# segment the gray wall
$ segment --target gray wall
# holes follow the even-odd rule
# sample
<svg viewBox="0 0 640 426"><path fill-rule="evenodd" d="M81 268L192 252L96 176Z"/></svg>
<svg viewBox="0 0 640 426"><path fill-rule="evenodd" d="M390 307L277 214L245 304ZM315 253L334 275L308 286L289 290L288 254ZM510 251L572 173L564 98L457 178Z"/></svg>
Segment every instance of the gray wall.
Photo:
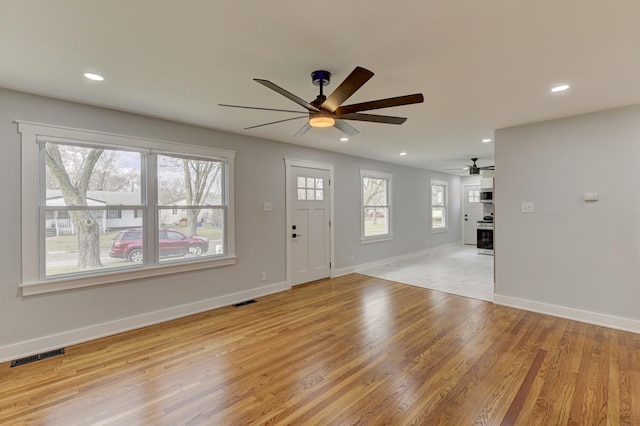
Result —
<svg viewBox="0 0 640 426"><path fill-rule="evenodd" d="M460 177L274 142L146 117L0 89L0 135L2 146L0 167L3 184L0 188L2 235L0 242L0 318L1 325L0 347L147 313L261 287L286 282L285 227L284 157L294 158L335 164L335 268L344 268L453 242L460 240ZM20 139L13 119L59 125L197 145L236 150L236 250L238 258L236 265L175 275L22 298L19 288L21 264L20 251ZM395 237L392 241L360 245L359 168L393 173L393 228ZM450 229L448 233L430 235L429 230L428 191L430 177L448 181L450 194ZM263 202L272 202L272 212L263 212ZM268 272L268 282L260 282L260 271Z"/></svg>
<svg viewBox="0 0 640 426"><path fill-rule="evenodd" d="M633 106L563 119L499 130L495 134L496 171L495 188L496 221L495 228L496 294L640 321L640 220L640 106ZM521 213L521 202L534 202L535 213ZM584 193L597 192L600 198L598 202L584 202Z"/></svg>

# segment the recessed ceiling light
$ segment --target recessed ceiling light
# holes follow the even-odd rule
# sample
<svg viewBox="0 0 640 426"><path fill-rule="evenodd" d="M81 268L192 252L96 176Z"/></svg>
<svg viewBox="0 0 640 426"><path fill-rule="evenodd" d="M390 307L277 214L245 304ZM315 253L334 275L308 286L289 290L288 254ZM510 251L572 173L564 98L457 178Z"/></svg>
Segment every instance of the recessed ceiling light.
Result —
<svg viewBox="0 0 640 426"><path fill-rule="evenodd" d="M345 142L349 141L349 138L347 137L341 137L340 140L341 142Z"/></svg>
<svg viewBox="0 0 640 426"><path fill-rule="evenodd" d="M402 156L406 156L407 154L407 152L403 152L405 151L399 153L401 154L398 155Z"/></svg>
<svg viewBox="0 0 640 426"><path fill-rule="evenodd" d="M567 90L571 87L570 86L566 84L562 84L554 87L551 89L551 92L562 92Z"/></svg>
<svg viewBox="0 0 640 426"><path fill-rule="evenodd" d="M488 143L492 142L492 139L488 138L484 139L482 139L483 144L484 143Z"/></svg>
<svg viewBox="0 0 640 426"><path fill-rule="evenodd" d="M104 77L98 74L87 72L86 72L83 74L85 78L95 81L103 81L104 79Z"/></svg>

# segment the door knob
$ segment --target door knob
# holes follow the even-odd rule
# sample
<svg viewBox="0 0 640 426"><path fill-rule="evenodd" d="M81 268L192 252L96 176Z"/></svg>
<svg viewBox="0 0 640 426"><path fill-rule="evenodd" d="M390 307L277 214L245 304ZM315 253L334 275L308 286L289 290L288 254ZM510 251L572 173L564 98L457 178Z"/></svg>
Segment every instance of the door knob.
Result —
<svg viewBox="0 0 640 426"><path fill-rule="evenodd" d="M300 237L303 235L294 233L292 234L292 238L295 238Z"/></svg>

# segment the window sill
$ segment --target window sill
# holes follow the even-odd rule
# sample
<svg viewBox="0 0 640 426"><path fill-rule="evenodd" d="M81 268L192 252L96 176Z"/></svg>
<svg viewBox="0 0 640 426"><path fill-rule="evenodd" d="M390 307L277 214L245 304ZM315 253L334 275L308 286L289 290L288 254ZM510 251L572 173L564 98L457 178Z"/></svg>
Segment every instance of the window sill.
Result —
<svg viewBox="0 0 640 426"><path fill-rule="evenodd" d="M450 230L447 228L437 228L433 229L433 228L429 231L433 234L442 233L448 232Z"/></svg>
<svg viewBox="0 0 640 426"><path fill-rule="evenodd" d="M24 283L20 285L23 296L28 296L94 286L118 283L157 276L161 276L185 272L231 265L235 264L236 260L236 256L229 256L227 257L180 264L163 265L119 272L110 272L103 275L99 275L76 277L35 282L33 283Z"/></svg>
<svg viewBox="0 0 640 426"><path fill-rule="evenodd" d="M361 237L360 241L362 245L363 244L375 243L378 242L389 241L393 239L393 235L382 235L384 236L368 237Z"/></svg>

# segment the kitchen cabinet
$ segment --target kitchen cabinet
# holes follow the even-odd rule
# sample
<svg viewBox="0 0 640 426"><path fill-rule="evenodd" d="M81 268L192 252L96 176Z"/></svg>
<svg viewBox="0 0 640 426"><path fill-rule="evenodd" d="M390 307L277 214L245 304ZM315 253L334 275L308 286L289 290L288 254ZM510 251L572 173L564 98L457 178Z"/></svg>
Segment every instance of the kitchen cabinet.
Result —
<svg viewBox="0 0 640 426"><path fill-rule="evenodd" d="M481 191L493 191L494 187L494 178L482 178L481 181Z"/></svg>

